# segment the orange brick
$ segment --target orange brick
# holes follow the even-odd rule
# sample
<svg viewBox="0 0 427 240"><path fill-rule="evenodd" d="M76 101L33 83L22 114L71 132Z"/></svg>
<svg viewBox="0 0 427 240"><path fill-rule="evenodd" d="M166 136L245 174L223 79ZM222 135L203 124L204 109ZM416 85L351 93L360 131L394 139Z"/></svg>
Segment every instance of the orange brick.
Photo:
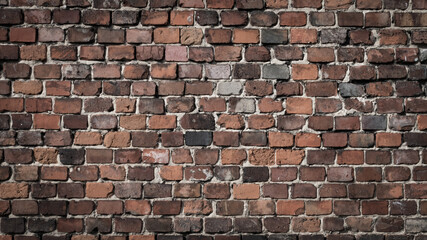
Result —
<svg viewBox="0 0 427 240"><path fill-rule="evenodd" d="M259 31L254 29L235 29L233 32L233 43L241 43L246 44L255 43L259 43L259 37L260 39Z"/></svg>
<svg viewBox="0 0 427 240"><path fill-rule="evenodd" d="M113 184L111 183L87 182L89 183L86 183L86 197L91 198L105 198L110 197L113 193Z"/></svg>
<svg viewBox="0 0 427 240"><path fill-rule="evenodd" d="M260 196L260 186L256 184L237 184L233 185L233 195L235 199L258 199Z"/></svg>
<svg viewBox="0 0 427 240"><path fill-rule="evenodd" d="M29 193L29 188L28 184L24 183L1 183L0 186L0 198L5 199L6 199L27 198Z"/></svg>
<svg viewBox="0 0 427 240"><path fill-rule="evenodd" d="M311 64L292 64L292 78L295 80L316 80L318 77L318 69L317 65Z"/></svg>
<svg viewBox="0 0 427 240"><path fill-rule="evenodd" d="M35 114L34 117L34 128L39 129L60 129L60 116L58 115L39 114Z"/></svg>
<svg viewBox="0 0 427 240"><path fill-rule="evenodd" d="M192 11L171 11L170 14L170 21L171 25L181 25L186 26L193 25L194 21L194 12Z"/></svg>
<svg viewBox="0 0 427 240"><path fill-rule="evenodd" d="M247 158L247 155L245 150L243 149L223 149L221 152L221 161L223 165L233 164L234 165L239 165L243 163Z"/></svg>
<svg viewBox="0 0 427 240"><path fill-rule="evenodd" d="M418 129L421 130L426 130L427 128L427 115L420 115L417 117L418 121Z"/></svg>
<svg viewBox="0 0 427 240"><path fill-rule="evenodd" d="M125 203L125 209L127 213L130 213L134 215L147 215L151 213L151 206L149 201L145 200L126 200ZM141 236L137 237L136 235L129 236L129 240L154 240L154 236Z"/></svg>
<svg viewBox="0 0 427 240"><path fill-rule="evenodd" d="M290 114L312 114L313 110L312 105L312 100L308 98L288 98L286 101L286 112Z"/></svg>
<svg viewBox="0 0 427 240"><path fill-rule="evenodd" d="M400 133L377 133L376 136L376 146L379 147L399 147L402 143L402 137Z"/></svg>
<svg viewBox="0 0 427 240"><path fill-rule="evenodd" d="M149 128L152 129L174 129L176 126L176 116L170 115L154 115L150 117L149 122Z"/></svg>
<svg viewBox="0 0 427 240"><path fill-rule="evenodd" d="M177 28L156 28L154 31L154 42L157 43L179 43L180 39L180 30Z"/></svg>
<svg viewBox="0 0 427 240"><path fill-rule="evenodd" d="M296 137L295 138L295 143L297 147L320 147L321 143L321 139L319 135L318 134L310 133L297 133Z"/></svg>
<svg viewBox="0 0 427 240"><path fill-rule="evenodd" d="M24 110L24 99L22 98L1 98L0 101L0 112L8 111L13 112L20 112Z"/></svg>
<svg viewBox="0 0 427 240"><path fill-rule="evenodd" d="M183 179L183 171L182 166L162 166L160 169L160 175L163 180L165 180L178 181Z"/></svg>
<svg viewBox="0 0 427 240"><path fill-rule="evenodd" d="M271 115L250 115L248 119L248 127L254 129L267 129L269 128L274 127L275 123L274 117Z"/></svg>
<svg viewBox="0 0 427 240"><path fill-rule="evenodd" d="M97 145L102 144L102 138L101 133L97 132L76 132L74 139L74 144L79 145Z"/></svg>
<svg viewBox="0 0 427 240"><path fill-rule="evenodd" d="M105 135L104 140L104 146L109 147L129 147L130 145L130 133L128 132L109 132Z"/></svg>
<svg viewBox="0 0 427 240"><path fill-rule="evenodd" d="M304 150L295 150L283 149L279 149L277 150L276 151L276 164L281 165L300 165L303 160L305 156L305 154Z"/></svg>
<svg viewBox="0 0 427 240"><path fill-rule="evenodd" d="M300 43L303 44L309 44L316 43L317 41L317 30L315 29L306 29L292 28L290 34L290 43L296 44Z"/></svg>
<svg viewBox="0 0 427 240"><path fill-rule="evenodd" d="M126 129L133 130L141 130L146 128L146 116L144 115L132 115L128 116L121 116L120 119L120 126Z"/></svg>
<svg viewBox="0 0 427 240"><path fill-rule="evenodd" d="M304 214L305 210L304 201L294 200L279 200L277 203L277 209L276 211L278 215L299 215Z"/></svg>
<svg viewBox="0 0 427 240"><path fill-rule="evenodd" d="M269 132L268 135L268 140L270 147L289 147L293 146L293 135L289 133L277 132Z"/></svg>
<svg viewBox="0 0 427 240"><path fill-rule="evenodd" d="M332 213L332 202L331 200L327 200L325 201L307 201L306 204L306 214L309 215L327 215Z"/></svg>
<svg viewBox="0 0 427 240"><path fill-rule="evenodd" d="M153 64L151 67L151 75L153 78L164 79L175 79L177 76L177 64L173 63L174 64Z"/></svg>

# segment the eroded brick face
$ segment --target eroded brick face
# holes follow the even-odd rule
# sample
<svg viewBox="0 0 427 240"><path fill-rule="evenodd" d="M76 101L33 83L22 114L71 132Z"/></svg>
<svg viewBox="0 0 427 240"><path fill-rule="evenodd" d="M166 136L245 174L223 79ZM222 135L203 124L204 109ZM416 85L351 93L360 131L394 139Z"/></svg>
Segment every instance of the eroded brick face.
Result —
<svg viewBox="0 0 427 240"><path fill-rule="evenodd" d="M0 0L0 240L127 240L281 240L427 240L427 0L63 0Z"/></svg>

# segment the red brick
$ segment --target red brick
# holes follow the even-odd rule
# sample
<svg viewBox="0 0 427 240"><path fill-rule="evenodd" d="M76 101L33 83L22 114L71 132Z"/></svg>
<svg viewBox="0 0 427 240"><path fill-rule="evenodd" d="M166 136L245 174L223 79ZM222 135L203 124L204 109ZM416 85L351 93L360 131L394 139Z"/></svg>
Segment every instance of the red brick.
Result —
<svg viewBox="0 0 427 240"><path fill-rule="evenodd" d="M312 107L312 100L308 98L288 98L286 101L286 112L290 114L311 114L313 110Z"/></svg>
<svg viewBox="0 0 427 240"><path fill-rule="evenodd" d="M192 183L187 184L183 183L185 184L177 184L175 189L174 190L174 196L176 197L183 198L196 197L200 197L201 195L201 186L200 184Z"/></svg>
<svg viewBox="0 0 427 240"><path fill-rule="evenodd" d="M390 14L388 13L367 13L365 16L365 26L368 27L387 27L391 25L391 21Z"/></svg>
<svg viewBox="0 0 427 240"><path fill-rule="evenodd" d="M68 169L65 167L42 167L41 170L41 179L46 180L53 180L62 181L67 180L68 176Z"/></svg>
<svg viewBox="0 0 427 240"><path fill-rule="evenodd" d="M282 60L302 60L303 58L303 52L301 48L299 47L290 47L278 46L274 48L274 51L277 59Z"/></svg>
<svg viewBox="0 0 427 240"><path fill-rule="evenodd" d="M34 117L34 128L43 129L59 129L60 127L60 116L58 115L38 114L35 114Z"/></svg>
<svg viewBox="0 0 427 240"><path fill-rule="evenodd" d="M61 76L61 66L59 65L48 64L44 64L42 65L38 65L34 66L34 74L35 78L40 79L59 79Z"/></svg>
<svg viewBox="0 0 427 240"><path fill-rule="evenodd" d="M88 182L86 185L86 197L93 198L103 198L111 196L113 191L113 187L112 183L96 183Z"/></svg>
<svg viewBox="0 0 427 240"><path fill-rule="evenodd" d="M70 218L64 219L65 218L61 218L57 220L57 228L58 232L65 232L69 233L76 232L81 232L83 229L83 219L74 218Z"/></svg>
<svg viewBox="0 0 427 240"><path fill-rule="evenodd" d="M206 32L206 38L207 42L212 44L219 43L230 43L231 41L232 31L228 29L207 29Z"/></svg>
<svg viewBox="0 0 427 240"><path fill-rule="evenodd" d="M184 61L184 62L188 60L187 47L183 46L166 46L165 53L165 60L168 61Z"/></svg>
<svg viewBox="0 0 427 240"><path fill-rule="evenodd" d="M110 12L105 10L86 10L82 12L82 22L85 24L89 25L93 25L106 26L110 24L111 19Z"/></svg>
<svg viewBox="0 0 427 240"><path fill-rule="evenodd" d="M235 199L258 199L260 195L260 190L259 185L246 183L247 184L237 184L233 185L233 194Z"/></svg>
<svg viewBox="0 0 427 240"><path fill-rule="evenodd" d="M174 7L176 4L176 0L153 0L151 3L151 7L154 8L159 8ZM147 4L142 4L145 5Z"/></svg>
<svg viewBox="0 0 427 240"><path fill-rule="evenodd" d="M255 26L266 27L270 27L277 24L278 19L277 15L273 12L269 12L265 11L266 12L257 11L259 12L255 12L252 14L250 19L251 25Z"/></svg>
<svg viewBox="0 0 427 240"><path fill-rule="evenodd" d="M190 47L189 50L189 59L196 62L211 62L213 59L213 49L209 47ZM229 39L232 39L231 38L231 33L230 31L230 35ZM229 42L231 40L228 40L228 41Z"/></svg>
<svg viewBox="0 0 427 240"><path fill-rule="evenodd" d="M316 0L312 1L308 0L295 0L292 2L292 6L296 8L320 8L322 4L322 1L320 0Z"/></svg>
<svg viewBox="0 0 427 240"><path fill-rule="evenodd" d="M34 28L11 28L9 31L9 40L12 42L21 42L28 43L35 42L36 40L36 34L37 30Z"/></svg>
<svg viewBox="0 0 427 240"><path fill-rule="evenodd" d="M218 46L216 47L215 48L215 60L221 62L236 61L240 61L242 57L242 47L238 46Z"/></svg>
<svg viewBox="0 0 427 240"><path fill-rule="evenodd" d="M354 12L338 12L337 19L338 17L338 25L341 27L362 27L364 24L364 18L362 13Z"/></svg>
<svg viewBox="0 0 427 240"><path fill-rule="evenodd" d="M97 64L93 66L93 77L96 78L105 78L109 79L120 78L120 65L112 64Z"/></svg>
<svg viewBox="0 0 427 240"><path fill-rule="evenodd" d="M151 66L151 76L155 78L166 79L175 79L177 75L177 65L175 64L156 64Z"/></svg>
<svg viewBox="0 0 427 240"><path fill-rule="evenodd" d="M347 137L348 137L346 133L323 133L322 136L323 146L326 147L343 147L347 146Z"/></svg>
<svg viewBox="0 0 427 240"><path fill-rule="evenodd" d="M283 12L281 13L280 14L280 25L283 26L295 26L293 27L305 26L307 22L307 17L306 13L302 12Z"/></svg>
<svg viewBox="0 0 427 240"><path fill-rule="evenodd" d="M321 143L321 139L319 135L312 133L298 133L295 137L295 143L297 147L320 147Z"/></svg>
<svg viewBox="0 0 427 240"><path fill-rule="evenodd" d="M243 11L222 11L220 17L221 15L221 23L225 26L240 26L247 25L248 23L248 16L247 12Z"/></svg>
<svg viewBox="0 0 427 240"><path fill-rule="evenodd" d="M293 146L293 135L288 133L274 132L269 132L268 135L269 143L270 147L288 147Z"/></svg>
<svg viewBox="0 0 427 240"><path fill-rule="evenodd" d="M192 11L171 11L170 14L170 23L171 25L175 25L184 26L193 25L194 21L194 12Z"/></svg>
<svg viewBox="0 0 427 240"><path fill-rule="evenodd" d="M264 47L254 46L256 47L248 47L246 50L245 55L245 59L250 62L254 62L259 61L257 62L264 61L269 61L270 59L270 53L268 49Z"/></svg>
<svg viewBox="0 0 427 240"><path fill-rule="evenodd" d="M98 39L97 37L98 43L124 43L125 41L125 36L124 38L125 33L124 30L116 29L98 29Z"/></svg>
<svg viewBox="0 0 427 240"><path fill-rule="evenodd" d="M41 61L42 60L46 60L47 54L46 55L47 49L45 45L29 45L27 46L22 46L20 49L20 55L21 59L28 60L37 60Z"/></svg>
<svg viewBox="0 0 427 240"><path fill-rule="evenodd" d="M105 50L104 47L98 46L81 46L80 51L80 58L84 60L100 60L104 59L104 54Z"/></svg>
<svg viewBox="0 0 427 240"><path fill-rule="evenodd" d="M235 146L235 147L239 145L239 134L234 132L214 132L213 137L213 141L214 145L221 146Z"/></svg>
<svg viewBox="0 0 427 240"><path fill-rule="evenodd" d="M122 201L112 200L102 200L97 202L97 206L96 210L98 214L122 214L123 212L123 203Z"/></svg>
<svg viewBox="0 0 427 240"><path fill-rule="evenodd" d="M308 120L308 127L315 130L331 130L333 127L333 120L332 116L310 116Z"/></svg>
<svg viewBox="0 0 427 240"><path fill-rule="evenodd" d="M389 183L386 183L382 184L378 184L377 187L377 198L380 199L393 199L402 198L403 196L403 188L402 184L397 184L393 183L387 184Z"/></svg>
<svg viewBox="0 0 427 240"><path fill-rule="evenodd" d="M322 181L325 179L326 173L325 169L322 167L301 167L299 170L300 179L303 181Z"/></svg>
<svg viewBox="0 0 427 240"><path fill-rule="evenodd" d="M233 7L234 5L234 0L207 0L207 6L208 8L221 9L229 9Z"/></svg>
<svg viewBox="0 0 427 240"><path fill-rule="evenodd" d="M315 29L304 29L293 28L290 32L290 43L297 44L312 44L317 42L317 30Z"/></svg>
<svg viewBox="0 0 427 240"><path fill-rule="evenodd" d="M402 138L401 134L397 133L377 133L376 136L376 146L379 147L399 147L402 143Z"/></svg>
<svg viewBox="0 0 427 240"><path fill-rule="evenodd" d="M272 127L276 124L275 123L273 116L267 115L253 115L248 118L248 127L254 129L267 129Z"/></svg>
<svg viewBox="0 0 427 240"><path fill-rule="evenodd" d="M0 59L3 60L17 60L19 57L19 48L18 46L10 45L0 45Z"/></svg>
<svg viewBox="0 0 427 240"><path fill-rule="evenodd" d="M282 215L297 215L304 214L305 210L304 201L296 200L279 200L277 203L277 214Z"/></svg>
<svg viewBox="0 0 427 240"><path fill-rule="evenodd" d="M72 9L74 10L62 9L55 9L53 12L53 22L60 24L74 24L79 23L80 19L80 11L78 10Z"/></svg>
<svg viewBox="0 0 427 240"><path fill-rule="evenodd" d="M342 102L337 99L325 99L317 98L315 104L315 112L318 113L333 113L338 111L342 109Z"/></svg>
<svg viewBox="0 0 427 240"><path fill-rule="evenodd" d="M281 165L300 165L303 160L305 156L305 155L304 151L300 150L293 150L279 149L277 150L276 151L276 164Z"/></svg>
<svg viewBox="0 0 427 240"><path fill-rule="evenodd" d="M125 203L125 211L134 215L146 215L150 214L151 210L151 206L149 202L145 200L126 200Z"/></svg>
<svg viewBox="0 0 427 240"><path fill-rule="evenodd" d="M178 181L183 179L183 171L182 166L162 166L160 169L160 175L163 180L165 180Z"/></svg>
<svg viewBox="0 0 427 240"><path fill-rule="evenodd" d="M373 1L367 0L357 0L356 3L356 7L360 9L380 9L382 6L382 1L380 0L371 0Z"/></svg>
<svg viewBox="0 0 427 240"><path fill-rule="evenodd" d="M309 48L307 51L308 56L308 60L311 62L332 62L335 60L334 51L332 48L327 48L323 47L325 48Z"/></svg>
<svg viewBox="0 0 427 240"><path fill-rule="evenodd" d="M2 11L0 11L0 15L2 16L2 21L0 21L0 24L19 24L23 22L23 18L22 11L19 9L2 9ZM11 7L12 6L15 4L11 3Z"/></svg>
<svg viewBox="0 0 427 240"><path fill-rule="evenodd" d="M298 80L314 80L318 78L318 68L316 65L312 64L292 64L292 73L293 79Z"/></svg>
<svg viewBox="0 0 427 240"><path fill-rule="evenodd" d="M108 60L117 60L121 61L126 60L131 60L135 58L135 50L133 46L112 46L108 47Z"/></svg>
<svg viewBox="0 0 427 240"><path fill-rule="evenodd" d="M215 199L228 199L230 196L230 188L228 184L220 183L209 183L211 184L206 184L204 188L204 194L206 198Z"/></svg>
<svg viewBox="0 0 427 240"><path fill-rule="evenodd" d="M363 164L364 162L364 155L363 151L353 150L346 150L338 152L337 161L338 164L343 164L356 165Z"/></svg>
<svg viewBox="0 0 427 240"><path fill-rule="evenodd" d="M180 30L176 28L156 28L154 31L154 42L157 43L164 43L168 44L173 43L179 43L180 39Z"/></svg>
<svg viewBox="0 0 427 240"><path fill-rule="evenodd" d="M379 33L380 41L380 45L389 45L402 44L406 44L407 40L407 36L405 32L401 30L397 30L393 29L391 30L381 30Z"/></svg>
<svg viewBox="0 0 427 240"><path fill-rule="evenodd" d="M328 200L324 201L310 201L306 202L306 214L309 215L327 215L331 213L332 213L332 201Z"/></svg>

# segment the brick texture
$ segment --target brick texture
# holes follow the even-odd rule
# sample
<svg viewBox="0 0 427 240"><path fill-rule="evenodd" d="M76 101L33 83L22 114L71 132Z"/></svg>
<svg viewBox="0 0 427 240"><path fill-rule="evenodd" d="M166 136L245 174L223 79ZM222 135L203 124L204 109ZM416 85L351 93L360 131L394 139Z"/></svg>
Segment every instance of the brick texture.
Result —
<svg viewBox="0 0 427 240"><path fill-rule="evenodd" d="M0 0L0 240L343 240L427 240L427 0Z"/></svg>

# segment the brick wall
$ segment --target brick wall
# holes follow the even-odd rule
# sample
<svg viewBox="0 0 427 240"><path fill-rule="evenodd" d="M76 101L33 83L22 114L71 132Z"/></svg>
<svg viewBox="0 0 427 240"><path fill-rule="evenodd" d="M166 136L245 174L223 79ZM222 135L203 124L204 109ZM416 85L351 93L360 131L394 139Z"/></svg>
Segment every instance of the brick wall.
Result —
<svg viewBox="0 0 427 240"><path fill-rule="evenodd" d="M0 0L0 236L0 240L182 240L322 240L427 240L427 10L427 0L75 0Z"/></svg>

